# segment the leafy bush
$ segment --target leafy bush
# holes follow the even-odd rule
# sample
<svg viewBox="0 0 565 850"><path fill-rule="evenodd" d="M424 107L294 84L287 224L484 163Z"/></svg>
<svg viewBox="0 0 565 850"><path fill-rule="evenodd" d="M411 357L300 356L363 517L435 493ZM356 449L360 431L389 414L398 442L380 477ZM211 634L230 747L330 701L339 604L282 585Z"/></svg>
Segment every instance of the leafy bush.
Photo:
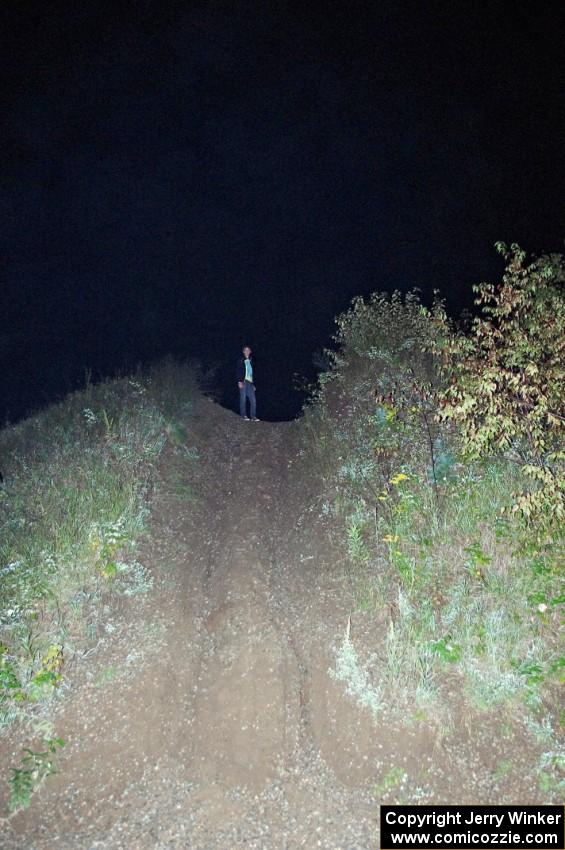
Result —
<svg viewBox="0 0 565 850"><path fill-rule="evenodd" d="M416 291L403 296L396 292L391 295L376 292L367 302L360 298L354 300L351 309L337 318L338 331L334 338L339 347L337 351L327 351L332 369L320 376L320 384L305 415L304 426L322 456L330 456L327 480L333 479L336 464L339 470L336 488L344 499L360 499L378 513L386 502L394 498L394 488L408 472L426 475L436 489L439 477L446 477L451 461L446 438L435 419L439 374L431 349L438 329L432 315L420 302Z"/></svg>
<svg viewBox="0 0 565 850"><path fill-rule="evenodd" d="M563 257L554 255L539 258L527 264L525 252L515 245L508 249L502 242L497 247L508 263L501 284L482 284L475 287L480 314L473 320L469 333L451 333L451 325L444 313L437 312L442 333L435 341L435 350L443 355L442 371L449 384L441 398L440 419L456 422L467 457L477 459L501 452L519 460L524 474L531 482L526 490L516 496L512 510L530 522L552 527L561 525L565 517L565 492L563 475L565 411L563 405L563 389L565 378L565 299L563 295L565 268Z"/></svg>

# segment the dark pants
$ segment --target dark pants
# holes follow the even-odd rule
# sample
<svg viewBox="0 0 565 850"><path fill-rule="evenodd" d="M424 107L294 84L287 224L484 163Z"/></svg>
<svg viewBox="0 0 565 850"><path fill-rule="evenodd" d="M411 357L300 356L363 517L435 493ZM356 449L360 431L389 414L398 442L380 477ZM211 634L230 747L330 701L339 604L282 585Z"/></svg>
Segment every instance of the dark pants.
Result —
<svg viewBox="0 0 565 850"><path fill-rule="evenodd" d="M256 417L256 402L255 389L253 385L250 381L244 381L243 384L244 384L243 388L240 388L240 414L242 418L246 416L246 402L249 398L250 410L250 416L252 419Z"/></svg>

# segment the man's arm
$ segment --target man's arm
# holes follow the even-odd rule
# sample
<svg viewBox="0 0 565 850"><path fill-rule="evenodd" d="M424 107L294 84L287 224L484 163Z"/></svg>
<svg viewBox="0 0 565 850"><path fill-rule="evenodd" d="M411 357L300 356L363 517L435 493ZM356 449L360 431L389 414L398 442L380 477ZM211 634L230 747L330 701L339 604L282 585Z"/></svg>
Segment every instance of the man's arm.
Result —
<svg viewBox="0 0 565 850"><path fill-rule="evenodd" d="M236 363L236 380L238 384L239 389L242 389L244 385L243 382L244 378L244 374L243 361L239 357Z"/></svg>

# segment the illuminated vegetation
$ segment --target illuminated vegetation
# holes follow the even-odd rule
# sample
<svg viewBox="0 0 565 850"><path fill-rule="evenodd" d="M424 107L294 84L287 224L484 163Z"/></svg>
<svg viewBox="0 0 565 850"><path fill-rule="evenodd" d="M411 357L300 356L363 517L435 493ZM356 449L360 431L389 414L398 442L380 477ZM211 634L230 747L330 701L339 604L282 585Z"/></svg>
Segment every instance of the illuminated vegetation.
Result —
<svg viewBox="0 0 565 850"><path fill-rule="evenodd" d="M42 715L42 708L62 691L68 665L94 645L112 609L112 599L144 593L152 587L152 577L137 555L137 546L145 530L148 513L148 498L154 483L157 462L167 443L176 451L189 451L179 421L188 412L197 386L193 370L166 361L148 374L90 385L43 412L1 432L0 445L4 481L0 489L0 729L19 721L29 738L40 738L45 752L27 749L21 766L12 769L12 808L26 804L38 783L55 770L52 731Z"/></svg>
<svg viewBox="0 0 565 850"><path fill-rule="evenodd" d="M535 734L544 728L548 750L539 769L540 789L557 799L561 788L558 777L565 760L555 735L562 720L556 695L565 665L558 638L559 607L563 603L559 522L563 509L563 410L559 408L559 389L563 382L564 301L560 287L563 267L561 257L544 258L525 266L523 253L513 247L502 284L477 288L479 314L467 334L454 332L439 302L430 311L421 304L416 293L375 294L367 301L358 298L337 321L336 351L327 353L331 366L321 377L303 418L303 457L321 478L321 509L343 527L343 545L351 565L358 610L370 611L384 623L385 639L361 660L348 634L338 649L334 676L343 679L347 691L378 715L389 710L405 718L426 717L447 728L461 697L473 711L511 710Z"/></svg>

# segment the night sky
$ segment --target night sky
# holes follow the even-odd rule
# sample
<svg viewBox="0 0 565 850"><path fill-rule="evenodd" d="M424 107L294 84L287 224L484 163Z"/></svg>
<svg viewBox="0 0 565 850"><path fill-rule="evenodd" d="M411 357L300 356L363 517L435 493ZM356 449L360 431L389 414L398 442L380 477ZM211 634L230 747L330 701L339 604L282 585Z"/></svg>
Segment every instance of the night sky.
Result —
<svg viewBox="0 0 565 850"><path fill-rule="evenodd" d="M354 295L419 286L426 297L439 287L454 313L471 304L471 284L499 277L502 265L493 248L495 240L517 241L530 251L563 250L565 198L565 85L560 3L515 3L507 13L501 3L307 2L171 2L167 0L50 2L3 0L0 10L2 168L0 282L2 293L0 416L12 420L81 385L87 368L98 378L169 354L200 359L205 369L214 368L225 403L237 405L233 363L244 341L256 354L259 415L271 419L296 416L302 398L293 388L294 373L312 377L312 354L330 342L334 317Z"/></svg>

